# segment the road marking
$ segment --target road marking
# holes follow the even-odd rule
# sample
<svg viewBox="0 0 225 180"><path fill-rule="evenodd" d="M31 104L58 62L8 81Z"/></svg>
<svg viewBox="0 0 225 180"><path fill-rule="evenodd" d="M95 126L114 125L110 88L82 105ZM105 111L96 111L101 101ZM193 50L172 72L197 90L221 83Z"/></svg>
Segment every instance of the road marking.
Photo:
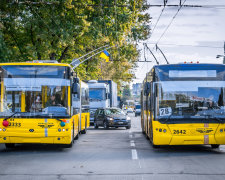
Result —
<svg viewBox="0 0 225 180"><path fill-rule="evenodd" d="M131 150L132 154L132 160L137 160L138 158L136 149L133 149Z"/></svg>
<svg viewBox="0 0 225 180"><path fill-rule="evenodd" d="M133 140L130 141L130 146L133 147L135 147L135 144Z"/></svg>
<svg viewBox="0 0 225 180"><path fill-rule="evenodd" d="M131 135L130 133L129 138L132 138L132 134Z"/></svg>

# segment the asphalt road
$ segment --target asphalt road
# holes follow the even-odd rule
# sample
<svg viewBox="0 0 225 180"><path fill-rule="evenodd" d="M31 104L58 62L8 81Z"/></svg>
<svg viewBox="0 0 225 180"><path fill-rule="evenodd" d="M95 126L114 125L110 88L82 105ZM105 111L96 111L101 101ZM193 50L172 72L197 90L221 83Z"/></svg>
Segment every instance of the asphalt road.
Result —
<svg viewBox="0 0 225 180"><path fill-rule="evenodd" d="M166 147L158 149L153 149L151 145L141 132L140 125L140 117L135 117L131 114L132 120L132 127L129 131L124 128L112 129L107 130L100 128L96 130L91 127L86 135L81 135L79 139L71 149L62 149L54 146L40 145L19 145L14 149L11 150L5 149L4 145L0 145L0 179L15 180L52 179L85 180L93 179L104 180L108 179L112 180L129 179L147 180L152 179L156 180L167 179L196 179L200 180L217 179L225 179L225 146L221 146L220 149L213 150L210 146L186 146Z"/></svg>

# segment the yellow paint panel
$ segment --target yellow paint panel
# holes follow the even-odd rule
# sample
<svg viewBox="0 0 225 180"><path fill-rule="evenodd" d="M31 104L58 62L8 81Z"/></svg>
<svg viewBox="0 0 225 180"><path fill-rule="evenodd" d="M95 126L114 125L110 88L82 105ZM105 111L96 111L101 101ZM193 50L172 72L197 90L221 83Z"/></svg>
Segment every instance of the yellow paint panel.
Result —
<svg viewBox="0 0 225 180"><path fill-rule="evenodd" d="M153 121L153 141L155 145L182 145L213 144L225 144L225 125L220 125L215 123L209 124L200 123L192 124L162 124L157 121ZM223 132L220 132L220 129L223 129Z"/></svg>

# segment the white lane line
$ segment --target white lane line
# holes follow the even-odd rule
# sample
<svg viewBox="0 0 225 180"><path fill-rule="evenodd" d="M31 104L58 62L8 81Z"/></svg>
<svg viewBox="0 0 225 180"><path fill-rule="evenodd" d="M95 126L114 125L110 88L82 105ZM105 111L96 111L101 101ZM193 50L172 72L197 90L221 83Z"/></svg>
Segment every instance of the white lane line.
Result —
<svg viewBox="0 0 225 180"><path fill-rule="evenodd" d="M133 149L131 150L132 154L132 160L137 160L138 158L136 149Z"/></svg>
<svg viewBox="0 0 225 180"><path fill-rule="evenodd" d="M139 161L139 167L141 170L142 167L141 166L140 159Z"/></svg>
<svg viewBox="0 0 225 180"><path fill-rule="evenodd" d="M130 141L130 146L133 147L135 147L135 144L133 140Z"/></svg>

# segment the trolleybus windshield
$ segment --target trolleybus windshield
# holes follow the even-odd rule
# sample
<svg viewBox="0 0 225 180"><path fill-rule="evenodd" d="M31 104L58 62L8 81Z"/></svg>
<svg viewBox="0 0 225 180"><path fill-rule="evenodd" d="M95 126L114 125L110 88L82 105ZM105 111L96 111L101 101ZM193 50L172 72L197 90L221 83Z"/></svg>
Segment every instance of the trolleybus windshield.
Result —
<svg viewBox="0 0 225 180"><path fill-rule="evenodd" d="M68 117L70 112L69 113L68 100L68 90L70 86L69 71L69 67L59 66L1 66L1 109L0 116L6 117L16 112L15 117L35 117L33 118L42 117Z"/></svg>
<svg viewBox="0 0 225 180"><path fill-rule="evenodd" d="M184 122L188 123L193 122L200 122L204 121L211 122L225 121L225 81L163 81L154 83L155 88L156 100L155 107L156 105L156 119L163 122L171 123Z"/></svg>

